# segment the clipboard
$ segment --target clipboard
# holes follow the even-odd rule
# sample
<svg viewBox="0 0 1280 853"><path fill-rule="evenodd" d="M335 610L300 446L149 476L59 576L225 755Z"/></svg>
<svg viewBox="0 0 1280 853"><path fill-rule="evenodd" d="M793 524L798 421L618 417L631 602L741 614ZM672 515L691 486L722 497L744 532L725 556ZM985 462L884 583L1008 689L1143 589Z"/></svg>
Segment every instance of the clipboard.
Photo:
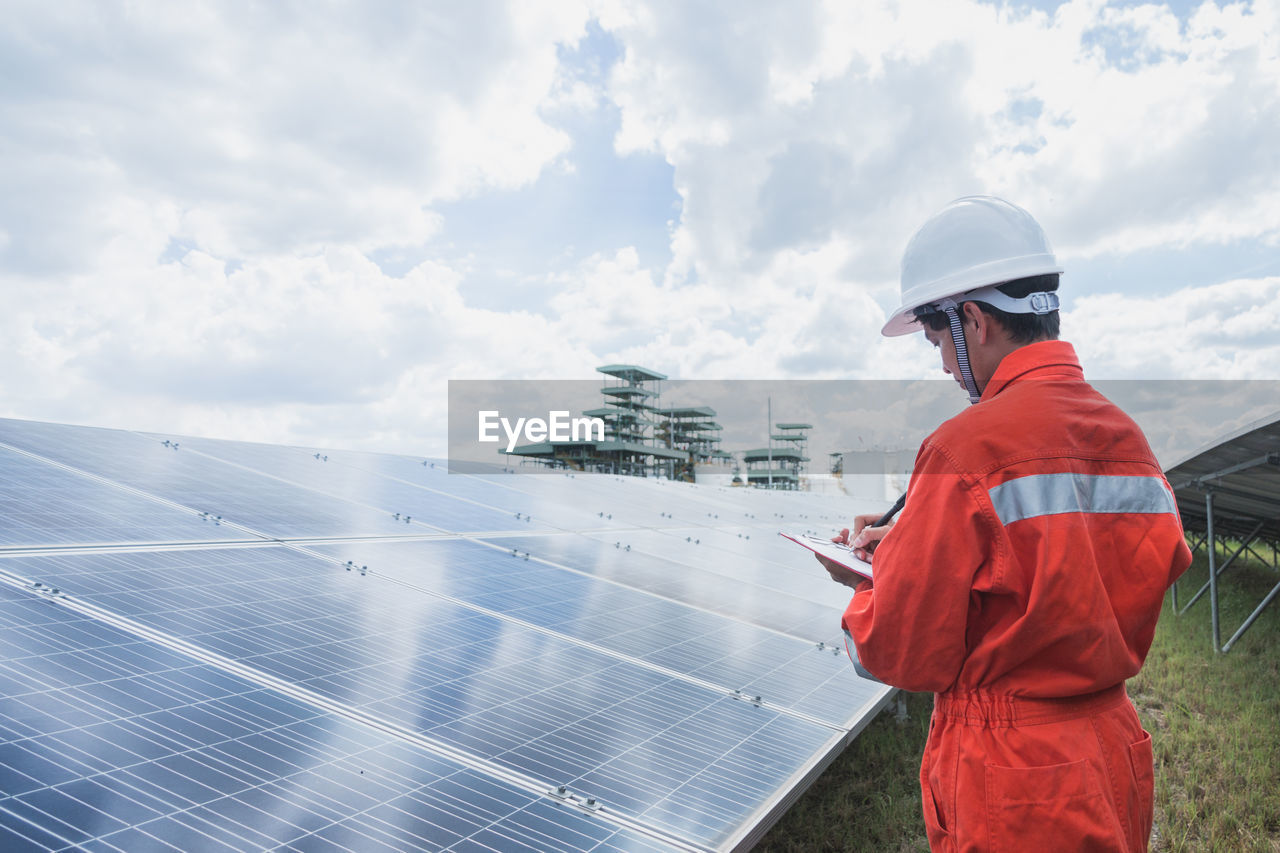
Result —
<svg viewBox="0 0 1280 853"><path fill-rule="evenodd" d="M780 531L779 535L813 552L829 559L844 568L868 579L872 579L872 564L857 557L852 547L807 534L793 534Z"/></svg>

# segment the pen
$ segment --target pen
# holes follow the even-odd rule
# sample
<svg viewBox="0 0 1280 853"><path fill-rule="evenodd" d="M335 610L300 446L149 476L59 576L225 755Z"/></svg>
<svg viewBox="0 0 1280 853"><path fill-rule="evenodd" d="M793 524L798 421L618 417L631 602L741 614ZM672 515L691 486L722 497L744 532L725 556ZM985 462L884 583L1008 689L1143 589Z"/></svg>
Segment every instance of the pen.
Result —
<svg viewBox="0 0 1280 853"><path fill-rule="evenodd" d="M905 492L898 498L887 512L875 522L872 526L877 527L885 525L903 508L907 496Z"/></svg>
<svg viewBox="0 0 1280 853"><path fill-rule="evenodd" d="M904 507L907 495L903 492L886 513L882 516L871 526L878 527L885 525ZM862 548L869 554L873 553L877 542L872 542Z"/></svg>

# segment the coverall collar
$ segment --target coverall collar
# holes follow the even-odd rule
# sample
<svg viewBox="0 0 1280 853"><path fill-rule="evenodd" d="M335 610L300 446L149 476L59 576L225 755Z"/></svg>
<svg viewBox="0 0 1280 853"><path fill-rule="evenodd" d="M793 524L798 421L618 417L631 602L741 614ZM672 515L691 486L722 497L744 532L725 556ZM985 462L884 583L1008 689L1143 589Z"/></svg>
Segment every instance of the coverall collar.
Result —
<svg viewBox="0 0 1280 853"><path fill-rule="evenodd" d="M982 392L981 400L986 401L997 395L1010 384L1021 378L1030 378L1029 374L1040 373L1036 378L1048 378L1053 375L1064 375L1083 380L1083 372L1073 346L1065 341L1042 341L1023 346L1009 353L1003 358Z"/></svg>

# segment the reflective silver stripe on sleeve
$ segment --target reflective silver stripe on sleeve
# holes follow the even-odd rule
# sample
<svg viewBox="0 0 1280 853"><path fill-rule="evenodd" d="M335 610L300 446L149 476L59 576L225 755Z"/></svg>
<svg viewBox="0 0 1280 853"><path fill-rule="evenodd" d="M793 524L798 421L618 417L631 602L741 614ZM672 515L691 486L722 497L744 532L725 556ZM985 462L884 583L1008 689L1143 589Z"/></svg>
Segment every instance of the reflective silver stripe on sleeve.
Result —
<svg viewBox="0 0 1280 853"><path fill-rule="evenodd" d="M844 633L846 644L846 651L854 667L856 674L862 678L884 684L877 678L862 666L857 655L855 643L849 631L845 628Z"/></svg>
<svg viewBox="0 0 1280 853"><path fill-rule="evenodd" d="M1028 518L1065 513L1176 513L1176 505L1162 478L1142 476L1092 475L1069 473L1024 476L1008 481L990 489L988 493L997 515L1005 525Z"/></svg>

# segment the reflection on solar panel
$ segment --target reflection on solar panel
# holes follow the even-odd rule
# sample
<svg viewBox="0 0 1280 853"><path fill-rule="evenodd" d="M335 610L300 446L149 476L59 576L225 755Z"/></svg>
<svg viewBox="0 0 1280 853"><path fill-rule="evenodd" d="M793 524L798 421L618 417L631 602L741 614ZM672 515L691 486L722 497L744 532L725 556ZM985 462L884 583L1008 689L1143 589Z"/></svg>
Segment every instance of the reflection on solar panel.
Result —
<svg viewBox="0 0 1280 853"><path fill-rule="evenodd" d="M712 488L594 475L464 477L428 460L170 437L0 420L0 845L5 849L180 849L721 850L748 847L889 698L889 689L857 678L842 652L837 615L847 596L773 534L780 527L835 528L855 510L845 499Z"/></svg>

